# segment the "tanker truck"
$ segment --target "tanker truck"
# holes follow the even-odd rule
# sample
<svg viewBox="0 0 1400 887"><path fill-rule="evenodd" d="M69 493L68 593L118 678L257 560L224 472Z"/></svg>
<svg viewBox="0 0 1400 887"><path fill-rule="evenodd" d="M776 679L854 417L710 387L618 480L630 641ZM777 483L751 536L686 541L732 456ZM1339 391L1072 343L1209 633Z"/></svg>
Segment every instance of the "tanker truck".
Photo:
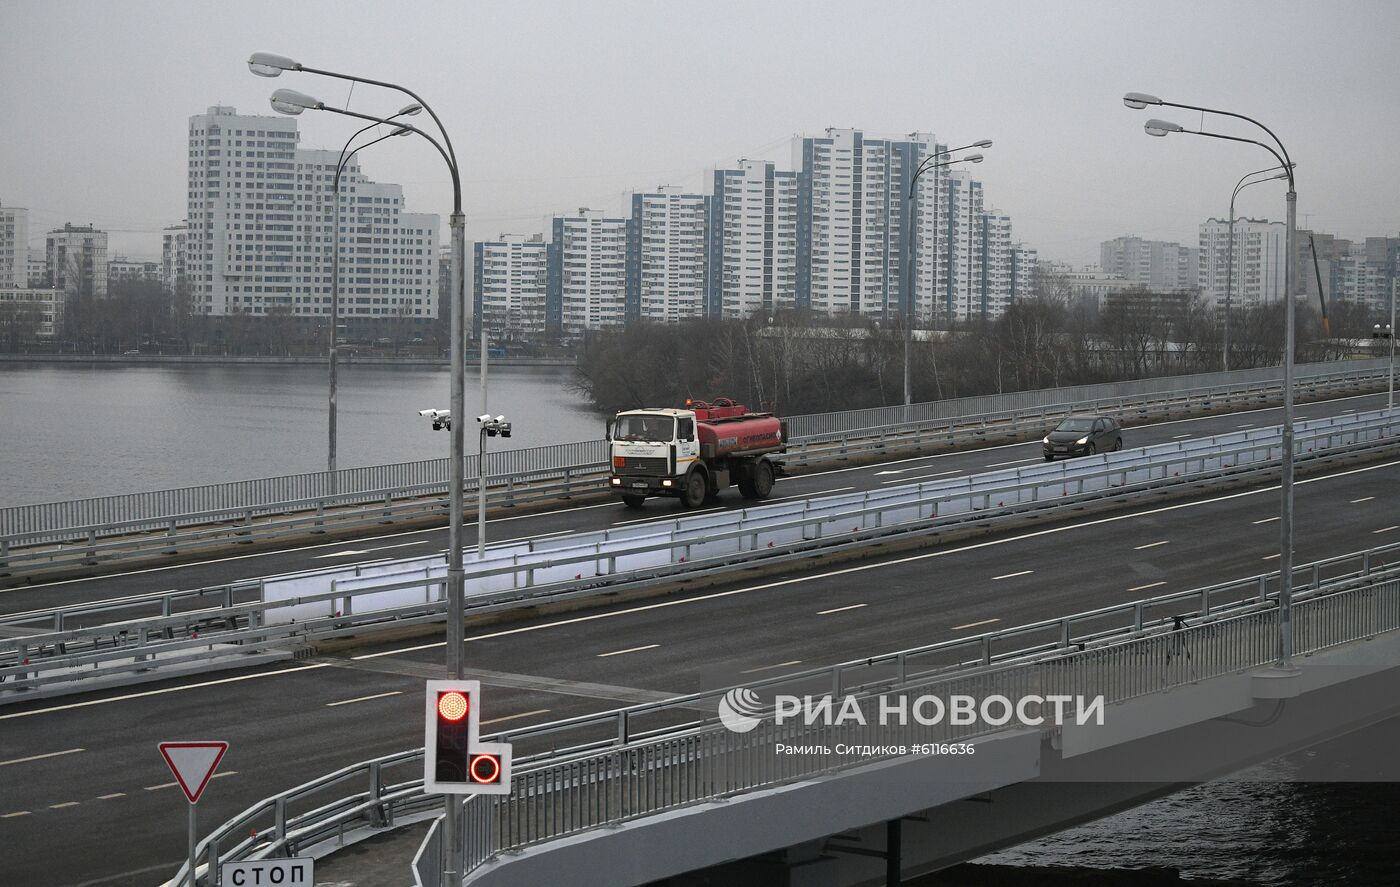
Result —
<svg viewBox="0 0 1400 887"><path fill-rule="evenodd" d="M776 457L786 451L786 427L772 412L749 412L746 407L723 397L712 402L687 400L685 409L643 409L620 412L607 424L611 464L610 487L628 507L640 508L648 495L678 497L685 508L696 508L730 485L737 485L745 499L763 500L770 495L777 475L782 474L782 462Z"/></svg>

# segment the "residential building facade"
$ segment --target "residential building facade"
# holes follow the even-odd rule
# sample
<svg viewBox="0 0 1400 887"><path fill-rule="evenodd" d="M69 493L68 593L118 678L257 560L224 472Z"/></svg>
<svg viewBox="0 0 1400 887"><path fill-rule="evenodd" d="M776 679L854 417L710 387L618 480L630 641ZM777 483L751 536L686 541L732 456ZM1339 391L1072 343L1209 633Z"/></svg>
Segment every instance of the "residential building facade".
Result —
<svg viewBox="0 0 1400 887"><path fill-rule="evenodd" d="M478 336L483 323L494 338L501 333L535 335L546 333L548 294L548 249L540 235L527 236L502 234L494 240L473 243L472 302Z"/></svg>
<svg viewBox="0 0 1400 887"><path fill-rule="evenodd" d="M112 283L134 281L146 281L159 283L163 282L163 271L161 262L154 260L133 259L123 256L118 256L108 262L107 275L109 287Z"/></svg>
<svg viewBox="0 0 1400 887"><path fill-rule="evenodd" d="M327 318L331 311L333 250L340 254L338 314L344 320L389 318L424 320L436 317L438 216L406 212L400 185L373 183L351 159L340 179L338 221L332 185L340 155L337 151L299 149L296 122L288 117L238 115L234 107L216 106L189 121L189 178L186 263L194 311L211 315L282 313L300 317Z"/></svg>
<svg viewBox="0 0 1400 887"><path fill-rule="evenodd" d="M107 256L108 240L107 233L88 226L75 226L67 222L63 228L50 231L46 237L46 277L51 287L81 297L106 298L108 262Z"/></svg>
<svg viewBox="0 0 1400 887"><path fill-rule="evenodd" d="M1134 285L1157 291L1177 291L1193 289L1198 283L1200 259L1198 247L1186 247L1174 242L1148 240L1130 235L1102 242L1100 266L1104 272L1122 277Z"/></svg>
<svg viewBox="0 0 1400 887"><path fill-rule="evenodd" d="M172 293L177 292L182 281L187 281L188 276L187 261L187 250L188 222L181 222L180 224L169 226L162 231L161 280Z"/></svg>
<svg viewBox="0 0 1400 887"><path fill-rule="evenodd" d="M797 279L798 185L796 173L777 170L773 162L740 160L737 168L715 170L710 225L707 315L739 320L760 312L766 314L795 307Z"/></svg>
<svg viewBox="0 0 1400 887"><path fill-rule="evenodd" d="M551 224L552 236L548 249L550 298L548 322L550 328L573 336L589 330L623 325L626 317L628 219L589 209L580 209L576 215L554 217Z"/></svg>
<svg viewBox="0 0 1400 887"><path fill-rule="evenodd" d="M706 306L711 199L709 195L688 193L678 187L661 187L651 192L633 194L627 228L626 318L657 322L672 322L704 316Z"/></svg>
<svg viewBox="0 0 1400 887"><path fill-rule="evenodd" d="M32 336L40 338L52 338L60 331L67 295L63 290L40 287L20 287L0 286L0 344L13 332L18 340Z"/></svg>
<svg viewBox="0 0 1400 887"><path fill-rule="evenodd" d="M1231 290L1229 303L1232 308L1254 307L1283 299L1286 232L1282 223L1246 218L1237 218L1234 223L1234 241L1232 250L1229 221L1211 218L1200 226L1199 241L1199 284L1203 296L1209 304L1223 308L1226 304L1227 281Z"/></svg>
<svg viewBox="0 0 1400 887"><path fill-rule="evenodd" d="M28 244L29 230L28 209L5 206L0 202L0 287L13 288L25 288L29 287L28 259L29 251Z"/></svg>

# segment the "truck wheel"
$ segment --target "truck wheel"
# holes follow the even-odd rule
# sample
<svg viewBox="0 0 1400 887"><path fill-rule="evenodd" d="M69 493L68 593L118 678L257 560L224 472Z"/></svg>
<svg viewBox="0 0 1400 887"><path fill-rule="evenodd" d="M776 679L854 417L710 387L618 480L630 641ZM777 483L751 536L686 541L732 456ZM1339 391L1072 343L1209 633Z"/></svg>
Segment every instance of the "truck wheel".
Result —
<svg viewBox="0 0 1400 887"><path fill-rule="evenodd" d="M748 483L740 489L747 499L765 499L770 496L775 482L773 466L767 460L760 460L753 466Z"/></svg>
<svg viewBox="0 0 1400 887"><path fill-rule="evenodd" d="M707 493L708 485L704 474L700 471L693 471L687 476L681 496L682 506L688 508L698 508L704 503Z"/></svg>
<svg viewBox="0 0 1400 887"><path fill-rule="evenodd" d="M641 495L629 494L625 494L620 497L627 508L642 509L645 497Z"/></svg>

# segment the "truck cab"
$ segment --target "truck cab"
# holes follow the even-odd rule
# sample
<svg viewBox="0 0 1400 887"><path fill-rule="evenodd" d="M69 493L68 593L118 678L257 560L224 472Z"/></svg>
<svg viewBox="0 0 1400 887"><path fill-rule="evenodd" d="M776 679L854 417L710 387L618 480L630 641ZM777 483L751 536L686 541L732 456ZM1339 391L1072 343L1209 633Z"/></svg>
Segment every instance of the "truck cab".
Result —
<svg viewBox="0 0 1400 887"><path fill-rule="evenodd" d="M647 409L619 413L610 425L611 486L626 503L635 507L648 495L678 495L682 489L681 484L699 457L699 444L694 411L667 409Z"/></svg>

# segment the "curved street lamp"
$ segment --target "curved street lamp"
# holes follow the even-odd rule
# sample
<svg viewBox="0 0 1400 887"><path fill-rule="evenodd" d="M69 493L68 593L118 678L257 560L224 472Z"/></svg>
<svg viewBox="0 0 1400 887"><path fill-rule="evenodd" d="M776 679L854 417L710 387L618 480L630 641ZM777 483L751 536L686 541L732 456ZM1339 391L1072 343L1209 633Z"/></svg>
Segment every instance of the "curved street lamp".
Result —
<svg viewBox="0 0 1400 887"><path fill-rule="evenodd" d="M1178 108L1232 118L1252 124L1269 135L1274 145L1250 139L1203 131L1187 130L1177 124L1158 119L1149 120L1145 127L1149 135L1161 137L1171 133L1186 133L1257 145L1269 151L1286 174L1288 182L1284 295L1285 309L1285 343L1283 359L1283 407L1281 473L1280 556L1280 591L1279 595L1280 627L1279 651L1276 666L1280 673L1293 674L1292 602L1294 467L1294 390L1295 304L1293 292L1296 251L1296 184L1293 164L1284 145L1268 127L1253 118L1237 113L1193 105L1169 102L1151 94L1130 92L1122 96L1125 107L1145 110L1149 105Z"/></svg>
<svg viewBox="0 0 1400 887"><path fill-rule="evenodd" d="M1234 250L1233 231L1235 220L1235 201L1239 192L1247 187L1270 181L1286 179L1288 175L1284 172L1279 172L1267 178L1245 181L1256 176L1276 171L1279 167L1271 167L1249 173L1242 177L1233 190L1230 204L1227 239L1227 277L1225 291L1224 320L1222 348L1222 370L1228 372L1229 366L1231 305L1233 286L1233 254Z"/></svg>
<svg viewBox="0 0 1400 887"><path fill-rule="evenodd" d="M451 412L460 417L466 415L464 385L465 340L464 336L466 312L464 288L465 240L460 173L450 137L430 105L412 90L397 84L321 69L309 68L285 56L259 52L248 58L249 71L259 76L276 77L284 71L300 71L394 90L408 96L430 115L441 136L441 143L423 131L403 122L397 125L428 140L441 155L451 174L453 190L451 283ZM447 597L446 658L450 677L464 677L464 647L463 630L464 608L463 532L465 444L463 423L459 421L450 425L449 488L449 547L447 559ZM454 799L444 804L443 882L454 883L461 878L460 807ZM308 95L291 90L276 90L271 99L275 111L296 115L306 110L325 110L371 122L388 124L389 120L330 107ZM479 546L484 544L485 526L477 527ZM484 496L484 489L479 482L478 498ZM485 366L482 360L483 386Z"/></svg>
<svg viewBox="0 0 1400 887"><path fill-rule="evenodd" d="M986 149L992 146L992 140L981 140L968 145L931 154L924 158L911 177L906 194L906 208L908 248L905 259L906 271L905 279L903 400L905 408L904 421L908 422L912 398L911 362L914 315L915 308L914 279L915 252L917 241L916 227L914 223L913 206L918 180L925 172L959 163L981 163L985 158L980 152L957 159L934 163L937 158L972 148ZM935 191L934 210L937 211L937 195Z"/></svg>

